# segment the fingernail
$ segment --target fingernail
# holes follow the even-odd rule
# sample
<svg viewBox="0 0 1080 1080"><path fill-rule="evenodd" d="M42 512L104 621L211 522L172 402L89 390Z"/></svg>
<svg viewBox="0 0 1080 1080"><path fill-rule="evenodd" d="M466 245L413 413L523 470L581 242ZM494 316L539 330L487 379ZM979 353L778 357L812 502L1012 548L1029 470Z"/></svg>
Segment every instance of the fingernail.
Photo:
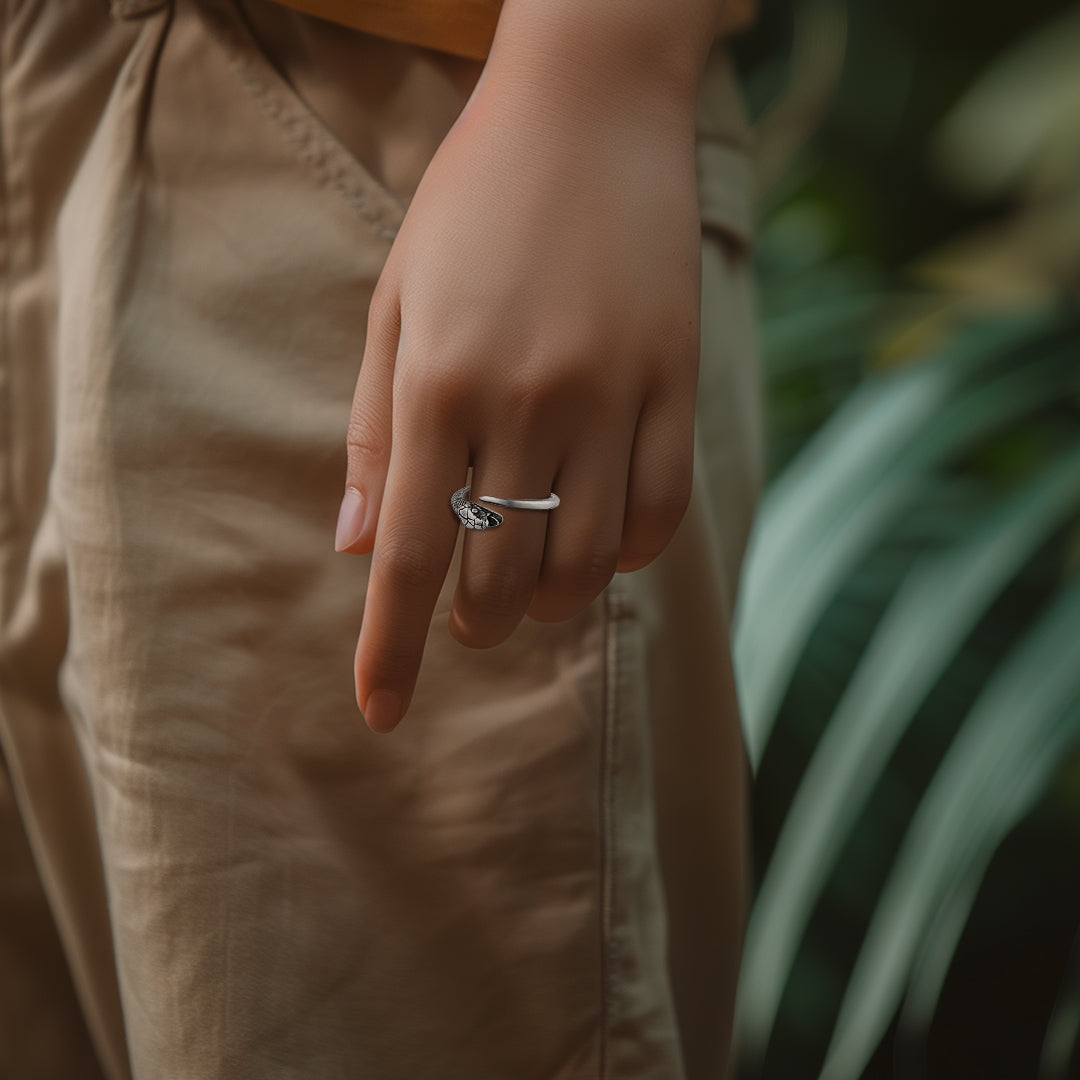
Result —
<svg viewBox="0 0 1080 1080"><path fill-rule="evenodd" d="M364 717L370 728L378 732L389 732L400 720L402 709L402 700L400 695L393 691L385 689L375 689L369 696L364 712Z"/></svg>
<svg viewBox="0 0 1080 1080"><path fill-rule="evenodd" d="M346 490L340 507L336 529L335 542L335 551L342 552L357 541L363 529L365 518L365 502L363 494L356 488L349 486Z"/></svg>

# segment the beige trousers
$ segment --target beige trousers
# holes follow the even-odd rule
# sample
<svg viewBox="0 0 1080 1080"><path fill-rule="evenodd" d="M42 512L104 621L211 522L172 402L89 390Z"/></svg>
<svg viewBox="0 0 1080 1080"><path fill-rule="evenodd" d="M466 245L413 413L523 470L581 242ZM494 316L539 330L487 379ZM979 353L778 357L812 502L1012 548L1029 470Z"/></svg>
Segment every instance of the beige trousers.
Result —
<svg viewBox="0 0 1080 1080"><path fill-rule="evenodd" d="M712 1080L727 1075L734 989L748 894L747 767L732 681L728 636L735 585L761 477L761 414L747 250L749 201L743 124L725 51L714 49L699 108L699 186L703 223L702 355L693 501L672 543L646 570L620 575L578 617L553 625L526 619L504 644L481 651L460 645L446 629L462 544L436 608L410 713L391 735L370 732L354 702L353 661L371 557L335 554L332 537L344 483L346 430L371 293L422 171L469 95L479 64L365 35L262 0L58 0L0 0L0 1076L29 1080L285 1078L320 1080Z"/></svg>

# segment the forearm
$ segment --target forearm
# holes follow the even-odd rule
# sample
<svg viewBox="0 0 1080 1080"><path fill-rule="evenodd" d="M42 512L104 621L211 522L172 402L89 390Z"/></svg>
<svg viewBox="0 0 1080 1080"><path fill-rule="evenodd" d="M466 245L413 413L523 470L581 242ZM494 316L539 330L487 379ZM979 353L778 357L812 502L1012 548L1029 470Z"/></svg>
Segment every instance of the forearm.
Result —
<svg viewBox="0 0 1080 1080"><path fill-rule="evenodd" d="M721 9L720 0L504 0L487 66L512 85L538 88L573 107L593 100L635 92L651 96L684 112L693 109L705 61L717 30Z"/></svg>

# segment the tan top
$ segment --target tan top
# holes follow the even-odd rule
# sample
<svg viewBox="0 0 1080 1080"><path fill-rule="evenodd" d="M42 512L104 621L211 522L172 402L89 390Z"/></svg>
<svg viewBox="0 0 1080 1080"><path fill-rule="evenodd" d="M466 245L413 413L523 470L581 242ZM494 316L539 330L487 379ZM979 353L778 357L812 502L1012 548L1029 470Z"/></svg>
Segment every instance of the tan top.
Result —
<svg viewBox="0 0 1080 1080"><path fill-rule="evenodd" d="M486 59L493 40L502 0L276 0L288 7L376 35L477 59ZM751 24L756 10L756 0L725 0L720 22L720 36L727 36Z"/></svg>

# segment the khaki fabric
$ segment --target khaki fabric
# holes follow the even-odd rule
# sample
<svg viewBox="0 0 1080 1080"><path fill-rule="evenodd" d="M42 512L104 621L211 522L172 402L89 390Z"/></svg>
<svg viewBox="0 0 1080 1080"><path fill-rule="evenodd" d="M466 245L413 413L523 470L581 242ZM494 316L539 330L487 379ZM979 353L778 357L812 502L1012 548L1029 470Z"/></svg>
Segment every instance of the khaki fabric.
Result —
<svg viewBox="0 0 1080 1080"><path fill-rule="evenodd" d="M292 8L369 33L473 58L485 58L489 53L504 0L275 0ZM753 23L758 0L723 0L718 17L718 34L726 38Z"/></svg>
<svg viewBox="0 0 1080 1080"><path fill-rule="evenodd" d="M31 1080L281 1078L404 1080L712 1080L726 1075L734 987L749 887L746 762L731 673L728 633L740 562L761 481L761 412L748 255L750 200L744 128L726 54L714 53L699 105L699 186L703 224L702 354L693 500L672 544L646 570L620 575L578 617L553 625L528 620L495 649L467 649L445 627L460 566L461 541L434 615L412 708L393 734L371 733L356 710L352 668L370 557L334 553L333 532L344 483L346 430L371 294L416 184L480 71L447 54L386 40L257 0L0 0L0 918L0 1076Z"/></svg>

